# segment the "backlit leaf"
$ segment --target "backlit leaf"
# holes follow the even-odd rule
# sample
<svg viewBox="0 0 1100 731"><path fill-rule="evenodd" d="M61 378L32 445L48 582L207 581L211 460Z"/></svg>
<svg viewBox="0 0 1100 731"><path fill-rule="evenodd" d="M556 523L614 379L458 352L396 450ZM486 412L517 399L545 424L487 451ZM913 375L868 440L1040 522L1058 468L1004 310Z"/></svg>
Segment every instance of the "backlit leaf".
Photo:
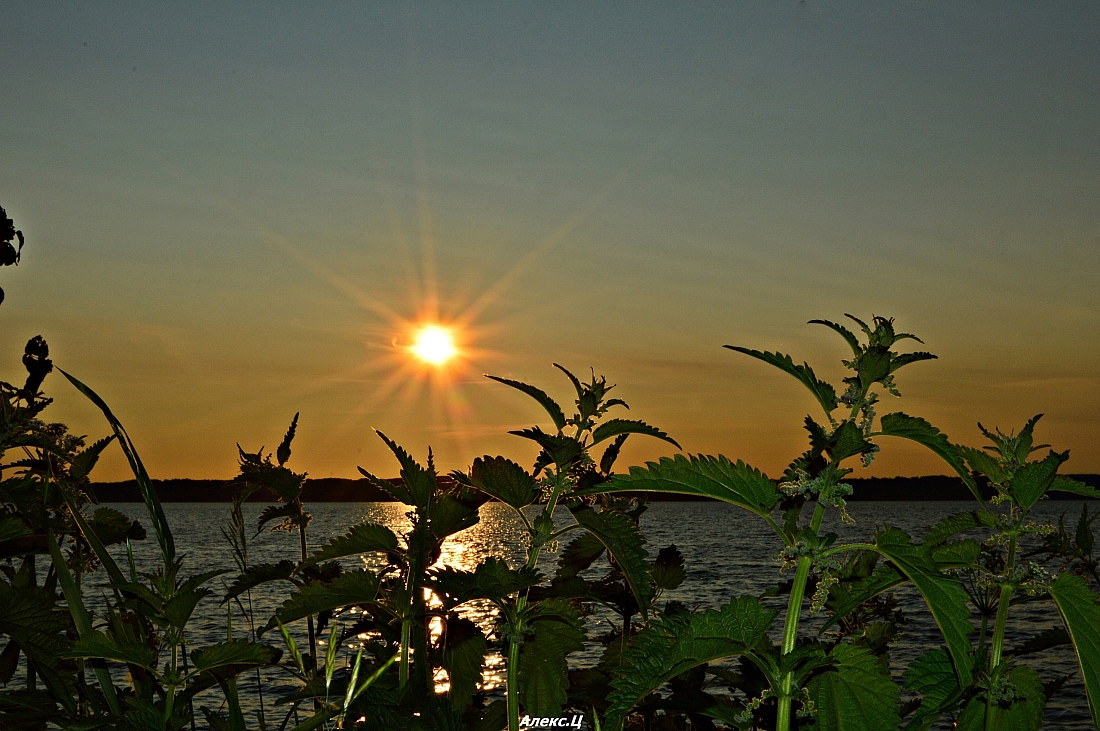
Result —
<svg viewBox="0 0 1100 731"><path fill-rule="evenodd" d="M765 637L777 613L773 610L766 610L755 597L741 597L733 599L719 610L708 610L702 613L666 615L652 620L648 627L635 636L623 656L622 665L611 684L614 689L607 699L610 704L606 713L607 729L619 729L630 710L646 696L674 677L694 667L721 659L745 654Z"/></svg>
<svg viewBox="0 0 1100 731"><path fill-rule="evenodd" d="M835 669L814 676L807 685L810 696L815 702L817 713L811 728L815 731L895 731L900 720L898 709L899 689L891 678L886 660L875 656L866 648L842 642L832 648L828 656L836 662Z"/></svg>
<svg viewBox="0 0 1100 731"><path fill-rule="evenodd" d="M883 435L901 437L921 444L928 448L943 459L960 477L976 499L981 503L981 497L976 484L955 445L951 444L945 435L923 418L909 416L903 413L895 412L882 417L880 424L880 431L871 436Z"/></svg>
<svg viewBox="0 0 1100 731"><path fill-rule="evenodd" d="M1094 723L1100 724L1100 607L1096 605L1097 598L1082 578L1066 572L1059 575L1051 585L1050 594L1057 606L1066 629L1072 640L1080 667Z"/></svg>
<svg viewBox="0 0 1100 731"><path fill-rule="evenodd" d="M517 389L534 398L549 414L556 428L560 432L566 426L566 418L561 408L553 399L540 389L522 382L490 375L485 376L490 379Z"/></svg>
<svg viewBox="0 0 1100 731"><path fill-rule="evenodd" d="M806 386L815 397L826 413L830 413L835 410L839 402L834 388L831 384L817 379L812 369L808 364L796 365L790 355L754 350L737 346L725 345L724 347L753 357L775 366L793 376Z"/></svg>
<svg viewBox="0 0 1100 731"><path fill-rule="evenodd" d="M622 513L607 509L598 512L586 507L572 511L574 518L591 533L597 537L615 560L637 602L643 617L648 617L648 609L654 593L649 572L648 555L644 547L645 540L634 521L628 516Z"/></svg>
<svg viewBox="0 0 1100 731"><path fill-rule="evenodd" d="M651 436L667 442L675 446L679 449L680 445L666 433L642 421L621 419L608 419L595 428L592 433L592 446L610 438L625 434L638 434Z"/></svg>
<svg viewBox="0 0 1100 731"><path fill-rule="evenodd" d="M376 598L379 584L378 576L368 570L357 570L343 573L329 584L311 584L290 595L279 608L277 612L259 632L261 634L275 627L281 621L286 624L313 614L345 607L370 603Z"/></svg>
<svg viewBox="0 0 1100 731"><path fill-rule="evenodd" d="M664 457L657 462L648 462L645 467L631 467L629 474L614 476L608 481L581 493L588 494L627 491L665 492L707 497L734 504L761 515L767 515L773 510L780 496L775 484L764 474L739 460L735 463L724 457L676 455L672 458Z"/></svg>

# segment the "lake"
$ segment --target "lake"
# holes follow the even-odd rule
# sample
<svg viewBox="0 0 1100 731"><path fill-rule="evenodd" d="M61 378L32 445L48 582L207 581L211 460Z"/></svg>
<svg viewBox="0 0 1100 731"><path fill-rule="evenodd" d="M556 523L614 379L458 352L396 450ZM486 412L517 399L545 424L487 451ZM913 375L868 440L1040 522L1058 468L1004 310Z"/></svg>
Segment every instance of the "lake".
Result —
<svg viewBox="0 0 1100 731"><path fill-rule="evenodd" d="M684 555L687 580L677 589L663 593L661 600L677 600L691 607L716 608L738 594L758 595L777 580L775 557L782 545L758 517L733 506L714 502L653 502L640 521L652 557L662 547L674 543ZM163 506L174 533L178 554L185 556L184 574L223 568L236 570L220 528L228 521L230 506L225 503L167 503ZM520 522L505 505L490 502L481 508L481 522L447 541L440 562L457 568L471 569L485 556L498 556L515 565L523 561ZM917 537L942 517L972 507L968 502L853 502L848 506L857 525L844 525L831 510L824 527L849 540L871 537L876 526L889 523ZM1065 647L1030 656L1026 661L1047 680L1074 675L1047 705L1046 728L1072 730L1093 728L1074 655ZM306 507L315 516L307 534L312 549L345 532L348 526L365 521L385 524L399 534L410 525L405 506L398 503L313 503ZM897 592L910 621L902 629L901 640L890 656L896 673L923 652L942 643L941 635L918 594L905 586ZM1006 649L1060 622L1050 602L1036 602L1015 606L1009 616ZM189 629L193 648L226 639L226 610L214 596L201 604ZM250 544L250 564L298 558L298 536L284 533L263 533ZM265 621L282 601L285 582L252 591L252 602L258 624ZM1055 521L1066 510L1074 520L1081 502L1042 501L1033 512L1035 519ZM503 676L502 660L499 656L488 658L483 687L489 692L499 691ZM139 570L151 568L159 558L155 539L134 544ZM272 699L281 687L291 687L273 671L265 671L265 706L270 714ZM110 506L150 526L142 504L125 503ZM472 607L466 615L486 627L490 621L491 607ZM609 616L597 614L590 618L590 635L606 630ZM574 664L594 663L598 655L594 646L590 651L569 656ZM245 504L246 525L254 525L262 504ZM543 573L552 573L556 555L543 555ZM276 632L265 636L267 643L282 646ZM606 570L606 562L589 570L594 575ZM254 709L260 700L251 696L243 700ZM205 703L217 704L217 694L209 694ZM361 565L362 559L348 559L346 566ZM94 584L89 583L90 602L94 604ZM222 592L217 578L210 585ZM233 626L244 629L236 617ZM223 577L227 585L234 574Z"/></svg>

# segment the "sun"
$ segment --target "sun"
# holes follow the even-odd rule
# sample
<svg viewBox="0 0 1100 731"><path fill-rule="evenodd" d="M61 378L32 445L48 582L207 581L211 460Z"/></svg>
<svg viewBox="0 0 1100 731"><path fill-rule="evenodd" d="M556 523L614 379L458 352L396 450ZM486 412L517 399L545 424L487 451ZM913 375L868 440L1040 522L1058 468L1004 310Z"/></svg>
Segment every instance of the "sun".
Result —
<svg viewBox="0 0 1100 731"><path fill-rule="evenodd" d="M420 329L416 335L415 342L410 348L413 354L422 361L433 366L442 366L454 357L457 353L451 331L444 327L436 325L427 325Z"/></svg>

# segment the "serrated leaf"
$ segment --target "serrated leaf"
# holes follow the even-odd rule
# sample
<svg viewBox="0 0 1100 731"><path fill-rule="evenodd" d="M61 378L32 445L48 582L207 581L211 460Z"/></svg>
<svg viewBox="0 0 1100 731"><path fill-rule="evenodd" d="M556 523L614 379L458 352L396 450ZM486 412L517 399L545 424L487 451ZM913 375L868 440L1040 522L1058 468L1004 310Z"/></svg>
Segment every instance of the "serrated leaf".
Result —
<svg viewBox="0 0 1100 731"><path fill-rule="evenodd" d="M953 514L942 519L930 529L923 539L923 544L931 548L940 545L959 533L974 529L983 525L977 511L966 511Z"/></svg>
<svg viewBox="0 0 1100 731"><path fill-rule="evenodd" d="M1057 491L1075 494L1094 499L1100 499L1100 491L1084 483L1066 476L1060 475L1056 475L1047 492L1053 492Z"/></svg>
<svg viewBox="0 0 1100 731"><path fill-rule="evenodd" d="M453 709L461 711L467 707L477 692L477 687L482 678L482 669L488 646L487 640L478 626L468 619L453 616L448 619L446 627L446 641L442 657L442 666L447 670L450 686L448 696Z"/></svg>
<svg viewBox="0 0 1100 731"><path fill-rule="evenodd" d="M835 669L815 676L808 682L807 689L818 710L811 728L815 731L895 731L900 721L898 710L899 690L891 678L888 665L884 658L877 657L864 647L846 643L842 643L833 647L829 654L830 659L836 662Z"/></svg>
<svg viewBox="0 0 1100 731"><path fill-rule="evenodd" d="M993 483L1002 483L1007 480L1008 474L997 460L986 451L964 446L957 446L957 450L969 466L971 470L987 477Z"/></svg>
<svg viewBox="0 0 1100 731"><path fill-rule="evenodd" d="M936 359L939 357L929 352L918 351L918 352L899 354L894 355L890 364L889 373L895 372L902 367L914 362Z"/></svg>
<svg viewBox="0 0 1100 731"><path fill-rule="evenodd" d="M634 466L627 475L614 475L611 480L585 492L591 494L621 491L643 491L685 494L711 498L737 505L760 515L768 515L774 508L780 496L775 484L763 473L739 460L735 463L722 456L691 456L677 455L671 458L663 457L657 462L648 462L645 468Z"/></svg>
<svg viewBox="0 0 1100 731"><path fill-rule="evenodd" d="M1058 469L1069 457L1069 452L1059 453L1052 451L1042 460L1022 465L1008 481L1008 487L1011 494L1024 511L1028 511L1038 500L1042 498L1051 486Z"/></svg>
<svg viewBox="0 0 1100 731"><path fill-rule="evenodd" d="M0 520L0 542L33 535L33 531L29 528L23 520L17 516L9 516Z"/></svg>
<svg viewBox="0 0 1100 731"><path fill-rule="evenodd" d="M261 584L272 581L282 580L289 581L296 572L298 566L293 562L286 559L275 564L262 564L250 566L231 583L222 602L223 603Z"/></svg>
<svg viewBox="0 0 1100 731"><path fill-rule="evenodd" d="M527 429L508 431L508 433L532 440L539 444L552 463L560 467L565 467L578 459L583 451L583 446L577 441L569 437L558 435L551 435L544 432L538 426Z"/></svg>
<svg viewBox="0 0 1100 731"><path fill-rule="evenodd" d="M301 511L301 506L297 503L291 502L266 506L261 512L257 521L257 534L259 534L269 522L278 518L287 518L297 516Z"/></svg>
<svg viewBox="0 0 1100 731"><path fill-rule="evenodd" d="M674 544L660 550L656 560L652 563L651 572L654 583L658 589L669 590L678 587L686 578L686 572L684 568L684 556Z"/></svg>
<svg viewBox="0 0 1100 731"><path fill-rule="evenodd" d="M652 620L648 627L634 637L611 684L614 689L607 699L606 725L608 729L619 729L630 710L643 698L677 675L700 665L721 659L747 654L753 646L765 638L777 612L765 609L755 597L740 597L733 599L719 610L708 610L701 613L665 615Z"/></svg>
<svg viewBox="0 0 1100 731"><path fill-rule="evenodd" d="M882 417L880 424L880 431L871 436L881 435L894 436L911 440L923 445L939 456L959 475L976 500L982 501L977 485L967 469L957 447L949 442L945 434L922 418L909 416L899 411Z"/></svg>
<svg viewBox="0 0 1100 731"><path fill-rule="evenodd" d="M113 434L95 442L74 456L70 461L70 477L76 480L80 480L88 476L98 461L100 454L115 438Z"/></svg>
<svg viewBox="0 0 1100 731"><path fill-rule="evenodd" d="M561 600L547 600L542 602L545 613L530 623L534 633L526 639L521 647L519 662L519 678L521 702L526 713L536 716L552 717L560 715L562 706L568 701L567 657L570 653L582 650L584 645L583 621L567 603Z"/></svg>
<svg viewBox="0 0 1100 731"><path fill-rule="evenodd" d="M840 584L830 592L829 606L833 615L819 630L820 635L864 603L904 582L906 578L890 565L879 565L867 578L849 585Z"/></svg>
<svg viewBox="0 0 1100 731"><path fill-rule="evenodd" d="M450 495L444 494L436 494L431 500L429 512L429 528L431 533L440 540L473 526L479 522L479 508L474 504L464 502Z"/></svg>
<svg viewBox="0 0 1100 731"><path fill-rule="evenodd" d="M1037 672L1026 666L1018 666L1009 671L1008 678L1016 689L1017 699L1007 706L996 704L992 705L992 720L986 722L987 702L985 695L978 695L971 699L957 719L956 726L957 731L1037 731L1042 728L1043 717L1046 700L1043 683Z"/></svg>
<svg viewBox="0 0 1100 731"><path fill-rule="evenodd" d="M537 485L534 479L523 467L501 456L493 457L486 456L474 460L469 476L469 481L472 486L492 497L518 510L532 503L538 495Z"/></svg>
<svg viewBox="0 0 1100 731"><path fill-rule="evenodd" d="M876 539L876 549L892 562L896 568L910 580L922 595L942 633L962 683L967 686L972 679L969 634L972 630L967 595L956 580L942 573L938 568L928 548L911 542L908 535L897 529L888 527L878 532Z"/></svg>
<svg viewBox="0 0 1100 731"><path fill-rule="evenodd" d="M393 493L395 487L391 486L389 491L407 504L422 508L427 506L436 487L436 475L430 464L430 458L431 454L429 449L429 469L422 467L401 447L380 431L375 431L378 435L391 450L400 463L400 475L404 489L397 488L402 494ZM367 475L372 480L378 479Z"/></svg>
<svg viewBox="0 0 1100 731"><path fill-rule="evenodd" d="M140 643L132 643L122 644L112 637L102 632L93 630L79 638L72 646L66 656L77 658L100 658L133 664L151 670L156 658L154 650L148 646Z"/></svg>
<svg viewBox="0 0 1100 731"><path fill-rule="evenodd" d="M647 560L648 555L644 547L645 540L634 521L628 515L606 508L598 513L590 508L573 509L573 516L584 528L597 537L614 559L637 602L643 617L648 617L649 606L654 594Z"/></svg>
<svg viewBox="0 0 1100 731"><path fill-rule="evenodd" d="M311 555L304 564L309 565L344 557L374 552L396 553L398 549L397 536L388 528L379 524L361 523L352 527L344 534L329 541Z"/></svg>
<svg viewBox="0 0 1100 731"><path fill-rule="evenodd" d="M916 691L922 694L921 703L913 717L906 726L906 731L927 731L945 711L952 707L959 699L961 692L953 664L949 655L943 648L936 648L926 652L911 664L904 674L906 689Z"/></svg>
<svg viewBox="0 0 1100 731"><path fill-rule="evenodd" d="M277 653L274 649L262 644L249 642L244 640L231 640L193 651L191 657L196 671L208 671L231 665L243 665L254 666L270 664L275 658Z"/></svg>
<svg viewBox="0 0 1100 731"><path fill-rule="evenodd" d="M749 349L737 346L725 345L724 347L753 357L770 364L793 376L809 389L827 414L835 410L839 402L834 388L831 384L817 379L812 369L808 364L796 365L790 355Z"/></svg>
<svg viewBox="0 0 1100 731"><path fill-rule="evenodd" d="M932 549L932 558L940 569L971 567L977 563L981 554L981 547L977 540L971 539L967 539L942 544Z"/></svg>
<svg viewBox="0 0 1100 731"><path fill-rule="evenodd" d="M96 534L102 544L106 546L123 542L128 539L135 540L145 540L146 532L138 522L132 520L120 512L112 508L100 507L95 510L88 520L88 524Z"/></svg>
<svg viewBox="0 0 1100 731"><path fill-rule="evenodd" d="M1082 578L1066 572L1059 575L1051 585L1050 594L1057 607L1074 646L1094 723L1100 725L1100 607L1096 605L1097 598Z"/></svg>
<svg viewBox="0 0 1100 731"><path fill-rule="evenodd" d="M680 445L665 432L642 421L621 419L608 419L595 428L592 433L592 445L598 444L606 439L626 434L638 434L651 436L667 442L680 449Z"/></svg>
<svg viewBox="0 0 1100 731"><path fill-rule="evenodd" d="M558 566L555 579L569 579L574 577L591 566L593 562L601 556L606 549L604 545L594 533L585 532L569 542L559 555Z"/></svg>
<svg viewBox="0 0 1100 731"><path fill-rule="evenodd" d="M262 634L273 628L281 621L285 624L320 612L373 602L377 595L379 580L375 574L366 570L356 570L343 573L329 584L311 584L290 595L264 627L259 630L258 634Z"/></svg>
<svg viewBox="0 0 1100 731"><path fill-rule="evenodd" d="M852 350L854 356L858 356L862 353L862 348L855 334L842 325L828 320L820 319L813 319L807 324L820 324L830 328L842 336Z"/></svg>
<svg viewBox="0 0 1100 731"><path fill-rule="evenodd" d="M560 406L548 395L540 389L525 383L513 380L490 375L485 376L490 379L519 390L535 399L546 411L550 416L558 432L565 428L566 418Z"/></svg>
<svg viewBox="0 0 1100 731"><path fill-rule="evenodd" d="M837 463L849 457L867 452L873 449L873 445L864 438L862 431L853 421L848 420L842 423L833 434L826 449L833 463Z"/></svg>
<svg viewBox="0 0 1100 731"><path fill-rule="evenodd" d="M1019 656L1043 651L1049 648L1071 644L1070 636L1064 628L1051 627L1027 639L1022 645L1004 653L1010 656Z"/></svg>

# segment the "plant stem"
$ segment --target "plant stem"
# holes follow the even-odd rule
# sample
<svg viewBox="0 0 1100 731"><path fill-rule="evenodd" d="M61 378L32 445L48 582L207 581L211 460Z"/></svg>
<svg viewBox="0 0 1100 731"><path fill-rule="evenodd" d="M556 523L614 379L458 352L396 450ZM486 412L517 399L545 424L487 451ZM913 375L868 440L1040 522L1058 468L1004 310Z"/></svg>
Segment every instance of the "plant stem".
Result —
<svg viewBox="0 0 1100 731"><path fill-rule="evenodd" d="M506 673L508 724L509 731L517 731L519 727L518 682L518 668L520 643L516 636L514 631L510 637ZM521 596L517 602L517 610L522 611L526 602L526 598Z"/></svg>
<svg viewBox="0 0 1100 731"><path fill-rule="evenodd" d="M797 631L807 582L813 562L812 556L802 556L799 560L793 582L785 620L781 657L794 651L797 640ZM793 669L787 671L781 679L779 687L776 731L789 731L791 719L792 686L794 673ZM824 506L818 501L810 526L816 535L824 514Z"/></svg>
<svg viewBox="0 0 1100 731"><path fill-rule="evenodd" d="M1010 583L1002 583L991 646L990 673L993 674L1001 663L1009 606L1015 587ZM1015 566L1016 554L1016 534L1014 530L1010 535L1008 555L1006 563L1006 573L1010 579ZM988 731L992 731L994 727L993 714L994 705L992 695L987 697L987 704L984 727Z"/></svg>

